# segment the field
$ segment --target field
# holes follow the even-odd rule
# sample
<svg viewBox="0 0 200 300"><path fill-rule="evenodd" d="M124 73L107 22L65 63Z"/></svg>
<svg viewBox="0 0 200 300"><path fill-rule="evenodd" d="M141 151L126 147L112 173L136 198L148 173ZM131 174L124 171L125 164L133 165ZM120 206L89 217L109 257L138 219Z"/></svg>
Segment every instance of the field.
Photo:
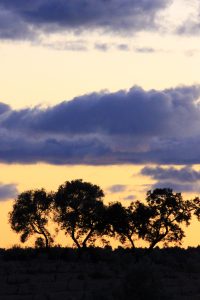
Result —
<svg viewBox="0 0 200 300"><path fill-rule="evenodd" d="M114 299L118 300L127 299L146 299L195 300L200 299L200 248L190 248L186 250L178 248L159 249L155 249L150 253L143 249L138 249L134 251L119 248L113 252L111 249L88 249L88 251L81 252L74 249L54 248L47 251L40 249L24 249L16 248L7 250L0 249L0 300L60 300L64 299L71 300L99 300Z"/></svg>

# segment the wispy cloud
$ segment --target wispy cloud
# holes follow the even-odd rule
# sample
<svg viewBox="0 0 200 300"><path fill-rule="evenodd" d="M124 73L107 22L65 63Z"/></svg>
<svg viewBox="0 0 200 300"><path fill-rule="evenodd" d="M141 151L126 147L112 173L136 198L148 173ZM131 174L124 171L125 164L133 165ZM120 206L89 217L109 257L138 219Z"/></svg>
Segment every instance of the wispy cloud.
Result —
<svg viewBox="0 0 200 300"><path fill-rule="evenodd" d="M186 166L179 169L172 167L168 168L158 167L146 167L141 170L141 175L149 176L151 178L157 181L154 183L152 187L155 188L171 188L177 191L188 192L200 192L200 171L198 171L192 168L192 166Z"/></svg>
<svg viewBox="0 0 200 300"><path fill-rule="evenodd" d="M153 179L160 180L167 180L183 182L193 182L200 181L200 171L197 171L192 168L192 166L186 166L180 169L177 169L173 167L168 168L156 167L155 168L151 167L146 167L142 169L141 174L144 175L152 177Z"/></svg>
<svg viewBox="0 0 200 300"><path fill-rule="evenodd" d="M188 1L188 10L189 12L186 17L176 29L176 33L180 35L193 36L199 35L200 33L200 4L198 0L190 0L192 1Z"/></svg>
<svg viewBox="0 0 200 300"><path fill-rule="evenodd" d="M126 185L118 184L114 185L113 185L107 188L107 190L111 193L118 193L126 191L127 187Z"/></svg>
<svg viewBox="0 0 200 300"><path fill-rule="evenodd" d="M95 43L94 48L97 50L105 52L109 50L111 46L110 44L106 43L101 43L97 42L99 43Z"/></svg>
<svg viewBox="0 0 200 300"><path fill-rule="evenodd" d="M17 188L15 184L4 184L0 183L0 201L5 201L9 199L15 198L18 192Z"/></svg>
<svg viewBox="0 0 200 300"><path fill-rule="evenodd" d="M135 196L133 195L129 195L125 197L124 200L132 201L135 200Z"/></svg>
<svg viewBox="0 0 200 300"><path fill-rule="evenodd" d="M146 53L144 54L148 53L152 53L156 51L154 48L148 47L141 47L139 48L135 48L135 51L139 53Z"/></svg>
<svg viewBox="0 0 200 300"><path fill-rule="evenodd" d="M55 50L62 51L87 51L88 49L88 45L86 41L82 40L71 40L67 41L62 42L60 41L54 42L41 42L41 44L42 46L50 48Z"/></svg>

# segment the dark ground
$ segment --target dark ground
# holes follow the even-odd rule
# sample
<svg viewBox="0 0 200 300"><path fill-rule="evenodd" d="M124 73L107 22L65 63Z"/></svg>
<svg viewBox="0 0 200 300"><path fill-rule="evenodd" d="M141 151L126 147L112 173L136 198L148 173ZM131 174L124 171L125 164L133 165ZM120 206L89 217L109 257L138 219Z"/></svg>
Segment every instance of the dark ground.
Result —
<svg viewBox="0 0 200 300"><path fill-rule="evenodd" d="M180 300L200 300L200 247L185 250L180 248L154 249L151 253L147 253L145 249L138 249L134 251L121 249L116 250L95 248L84 252L80 252L72 249L56 248L52 248L47 252L42 249L21 249L16 248L8 250L0 249L0 300L73 300L105 300L109 299L124 300L128 299L143 300L151 299L154 300L161 299Z"/></svg>

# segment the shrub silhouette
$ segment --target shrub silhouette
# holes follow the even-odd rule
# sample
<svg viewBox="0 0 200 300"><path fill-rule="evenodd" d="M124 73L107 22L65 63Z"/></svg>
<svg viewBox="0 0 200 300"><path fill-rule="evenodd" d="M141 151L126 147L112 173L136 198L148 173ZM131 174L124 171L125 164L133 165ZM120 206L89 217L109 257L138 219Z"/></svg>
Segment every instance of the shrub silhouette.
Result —
<svg viewBox="0 0 200 300"><path fill-rule="evenodd" d="M9 214L9 223L11 224L11 228L17 233L21 233L20 239L22 243L26 242L29 237L36 234L40 236L40 245L43 244L47 249L53 243L53 239L50 234L47 228L48 222L48 218L49 214L52 209L52 198L51 194L49 194L43 189L38 190L32 190L26 191L18 195L14 202L13 209Z"/></svg>

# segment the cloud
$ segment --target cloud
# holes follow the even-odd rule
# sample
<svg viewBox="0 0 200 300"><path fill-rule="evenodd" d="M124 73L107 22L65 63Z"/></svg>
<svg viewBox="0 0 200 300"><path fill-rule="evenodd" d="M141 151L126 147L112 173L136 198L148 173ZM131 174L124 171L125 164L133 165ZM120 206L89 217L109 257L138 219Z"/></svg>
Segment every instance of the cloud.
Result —
<svg viewBox="0 0 200 300"><path fill-rule="evenodd" d="M6 112L11 111L11 109L9 105L5 104L0 102L0 115L6 113Z"/></svg>
<svg viewBox="0 0 200 300"><path fill-rule="evenodd" d="M0 39L19 40L34 40L36 37L36 32L31 25L26 23L21 17L21 16L16 14L16 13L11 11L3 7L1 1L0 2Z"/></svg>
<svg viewBox="0 0 200 300"><path fill-rule="evenodd" d="M18 136L7 133L9 132L4 132L0 137L1 138L2 146L0 150L0 162L7 163L27 163L27 164L31 163L44 162L57 165L64 164L88 164L89 161L91 165L99 164L99 160L107 162L106 161L110 155L110 151L104 143L94 138L70 138L62 139L54 137L50 138L46 137L40 137L30 138L27 136L18 134Z"/></svg>
<svg viewBox="0 0 200 300"><path fill-rule="evenodd" d="M141 170L141 174L147 176L148 176L157 181L155 184L153 184L152 188L171 188L176 191L178 192L182 191L183 192L200 192L200 171L197 171L192 168L192 166L186 166L179 169L177 169L173 167L168 168L156 167L155 168L151 167L146 167Z"/></svg>
<svg viewBox="0 0 200 300"><path fill-rule="evenodd" d="M180 169L177 169L173 167L167 168L158 167L154 168L150 167L146 167L142 169L141 174L144 175L152 177L153 179L160 180L168 180L184 182L195 182L200 180L200 171L197 171L192 168L192 166L186 166Z"/></svg>
<svg viewBox="0 0 200 300"><path fill-rule="evenodd" d="M15 184L4 184L0 183L0 201L4 201L12 198L15 198L18 192L17 188Z"/></svg>
<svg viewBox="0 0 200 300"><path fill-rule="evenodd" d="M154 53L156 50L154 48L148 47L142 47L138 48L135 48L135 52L147 54L145 53Z"/></svg>
<svg viewBox="0 0 200 300"><path fill-rule="evenodd" d="M87 51L88 49L88 47L86 41L82 40L74 40L76 41L71 40L73 41L57 42L46 42L42 43L42 46L50 48L55 50L62 51Z"/></svg>
<svg viewBox="0 0 200 300"><path fill-rule="evenodd" d="M135 196L133 195L128 195L128 196L123 199L126 200L134 200L135 198Z"/></svg>
<svg viewBox="0 0 200 300"><path fill-rule="evenodd" d="M70 101L65 101L57 105L50 107L45 110L39 108L29 109L24 109L16 111L11 111L0 123L1 126L7 129L18 130L35 134L40 134L48 133L76 135L85 134L100 134L118 136L125 136L130 135L137 142L140 137L158 137L166 138L165 143L167 143L167 137L179 137L179 142L185 136L192 137L199 133L200 117L200 106L197 102L200 95L200 87L191 86L193 87L182 87L160 91L153 90L145 91L142 88L134 87L127 91L122 90L114 93L105 92L95 93L77 97ZM165 147L164 142L161 146Z"/></svg>
<svg viewBox="0 0 200 300"><path fill-rule="evenodd" d="M133 163L138 164L150 163L165 164L184 164L188 165L200 163L200 135L199 131L200 125L200 86L183 86L161 91L152 90L146 91L139 87L134 87L127 91L122 90L114 93L105 92L94 93L81 96L44 109L39 107L14 110L5 104L0 104L0 137L1 141L0 154L0 161L7 163L31 163L44 162L54 164L78 164L101 165ZM187 168L184 172L190 172Z"/></svg>
<svg viewBox="0 0 200 300"><path fill-rule="evenodd" d="M130 49L129 50L129 45L127 44L123 44L125 43L116 45L116 48L121 51L129 51Z"/></svg>
<svg viewBox="0 0 200 300"><path fill-rule="evenodd" d="M198 0L192 0L187 3L186 11L188 12L184 19L183 19L181 23L176 29L176 33L180 35L193 36L199 35L200 33L200 5Z"/></svg>
<svg viewBox="0 0 200 300"><path fill-rule="evenodd" d="M97 50L105 52L109 50L110 46L108 43L95 43L94 48Z"/></svg>
<svg viewBox="0 0 200 300"><path fill-rule="evenodd" d="M37 0L33 1L19 0L0 0L0 9L1 13L0 24L0 37L7 39L16 39L31 38L34 33L47 32L49 33L67 31L77 33L83 31L96 30L100 30L104 32L127 33L127 31L135 31L155 29L157 27L156 22L157 13L168 5L172 1L168 0L140 0L126 0L122 2L121 0L62 0Z"/></svg>
<svg viewBox="0 0 200 300"><path fill-rule="evenodd" d="M154 189L159 188L168 188L172 189L176 192L178 192L199 193L200 191L200 184L186 183L180 183L168 182L164 182L160 181L156 183L150 188Z"/></svg>
<svg viewBox="0 0 200 300"><path fill-rule="evenodd" d="M122 51L130 51L130 46L128 44L122 43L124 44L120 43L121 44L117 43L95 43L94 45L94 49L105 52L109 50L113 50L111 49Z"/></svg>
<svg viewBox="0 0 200 300"><path fill-rule="evenodd" d="M194 22L191 20L187 20L186 22L177 28L176 33L182 35L192 36L199 35L200 33L200 22Z"/></svg>
<svg viewBox="0 0 200 300"><path fill-rule="evenodd" d="M117 193L124 192L127 188L127 186L125 185L118 184L110 186L107 190L111 193Z"/></svg>

